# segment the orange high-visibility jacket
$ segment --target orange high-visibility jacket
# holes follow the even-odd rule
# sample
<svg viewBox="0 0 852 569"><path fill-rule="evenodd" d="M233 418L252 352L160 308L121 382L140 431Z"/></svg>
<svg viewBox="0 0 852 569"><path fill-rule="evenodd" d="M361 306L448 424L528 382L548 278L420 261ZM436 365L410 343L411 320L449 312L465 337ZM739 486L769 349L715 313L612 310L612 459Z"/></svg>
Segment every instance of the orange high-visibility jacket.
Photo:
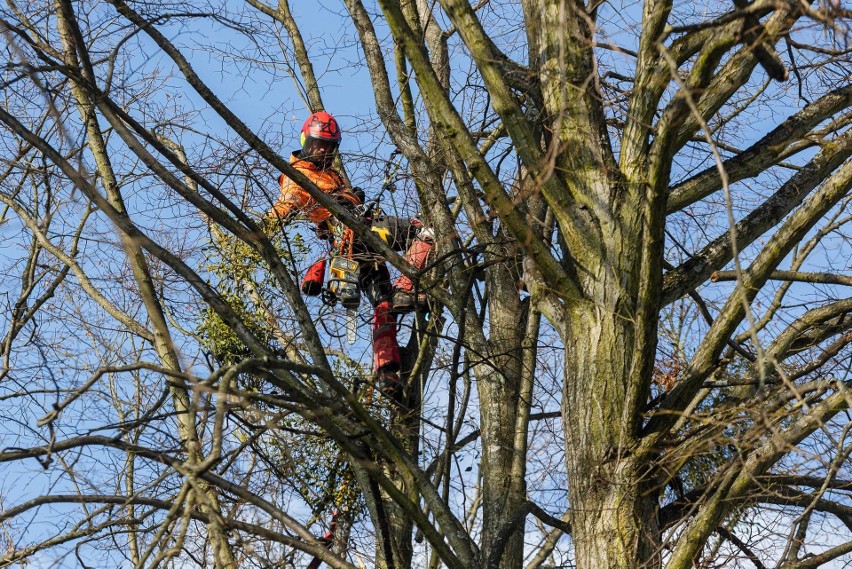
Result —
<svg viewBox="0 0 852 569"><path fill-rule="evenodd" d="M279 178L280 196L273 207L269 215L276 216L280 219L287 219L290 214L294 212L302 214L315 224L321 225L331 217L331 212L317 203L308 192L282 173ZM297 152L293 152L290 158L290 162L293 167L312 181L325 193L354 205L360 204L361 200L346 187L343 177L335 170L331 168L322 170L309 161L300 159Z"/></svg>

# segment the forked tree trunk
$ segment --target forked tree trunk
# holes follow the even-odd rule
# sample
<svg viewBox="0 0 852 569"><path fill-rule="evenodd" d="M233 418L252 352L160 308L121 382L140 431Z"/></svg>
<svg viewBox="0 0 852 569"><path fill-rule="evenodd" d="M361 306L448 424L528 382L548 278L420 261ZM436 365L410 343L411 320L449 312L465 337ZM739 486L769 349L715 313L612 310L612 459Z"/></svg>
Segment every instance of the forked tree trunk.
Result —
<svg viewBox="0 0 852 569"><path fill-rule="evenodd" d="M662 194L652 183L653 176L666 180L666 172L649 172L647 152L637 152L634 161L619 165L610 144L601 94L592 78L598 73L590 46L596 41L594 15L578 4L549 0L523 0L533 62L537 67L545 110L553 125L545 144L553 150L551 175L539 178L543 194L550 204L564 243L564 266L574 275L576 290L562 290L565 321L560 333L565 346L565 376L563 390L563 425L566 441L566 461L573 541L578 569L611 569L660 566L657 498L645 459L634 455L642 423L642 410L648 399L656 348L664 217Z"/></svg>

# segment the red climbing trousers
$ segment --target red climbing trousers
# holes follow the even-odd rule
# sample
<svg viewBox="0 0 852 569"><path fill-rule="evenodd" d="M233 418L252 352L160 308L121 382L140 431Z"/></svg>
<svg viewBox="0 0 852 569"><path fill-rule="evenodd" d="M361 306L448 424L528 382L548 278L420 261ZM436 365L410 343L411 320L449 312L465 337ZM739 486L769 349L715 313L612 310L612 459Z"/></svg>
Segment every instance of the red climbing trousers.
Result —
<svg viewBox="0 0 852 569"><path fill-rule="evenodd" d="M399 370L401 361L397 338L397 331L396 320L390 309L390 303L385 300L378 303L374 309L372 337L374 362L374 369L395 372Z"/></svg>
<svg viewBox="0 0 852 569"><path fill-rule="evenodd" d="M428 310L426 295L421 292L416 292L414 283L411 278L403 274L394 281L393 286L392 308L394 312L399 313L411 312L416 309ZM404 255L405 260L417 269L421 269L425 266L433 247L433 242L429 235L423 235L424 231L421 231L421 235L414 239L411 245Z"/></svg>

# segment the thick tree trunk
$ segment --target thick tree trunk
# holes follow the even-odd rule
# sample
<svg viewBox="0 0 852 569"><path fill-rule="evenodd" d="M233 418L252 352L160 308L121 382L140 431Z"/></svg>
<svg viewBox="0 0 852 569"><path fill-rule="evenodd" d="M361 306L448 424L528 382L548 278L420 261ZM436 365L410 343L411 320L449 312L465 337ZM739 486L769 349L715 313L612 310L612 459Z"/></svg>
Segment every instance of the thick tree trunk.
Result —
<svg viewBox="0 0 852 569"><path fill-rule="evenodd" d="M572 533L578 569L659 567L657 497L646 459L635 454L655 356L664 212L661 192L651 183L646 152L637 152L636 163L626 170L617 163L609 141L602 95L594 81L596 63L590 46L594 44L595 14L581 5L550 0L524 0L533 65L538 67L544 107L554 126L550 147L561 149L555 154L553 174L541 179L542 193L551 207L563 242L564 265L576 276L577 290L562 290L565 321L561 336L566 348L563 414Z"/></svg>
<svg viewBox="0 0 852 569"><path fill-rule="evenodd" d="M659 527L657 521L657 493L653 491L648 468L633 454L635 440L627 397L630 369L637 365L636 358L643 356L634 354L633 324L622 315L590 303L574 305L568 324L563 409L567 452L566 456L573 539L578 569L659 567Z"/></svg>
<svg viewBox="0 0 852 569"><path fill-rule="evenodd" d="M496 567L503 569L518 569L522 566L523 552L523 517L516 519L525 501L525 482L523 472L515 472L513 468L515 449L509 445L514 439L514 428L517 412L509 402L517 399L517 390L510 386L488 389L492 394L489 401L481 406L482 422L482 458L481 462L483 505L483 526L482 540L483 566L487 566L489 557L499 561ZM479 377L479 382L503 382L506 378L496 374Z"/></svg>
<svg viewBox="0 0 852 569"><path fill-rule="evenodd" d="M393 567L400 569L412 567L413 559L413 545L412 541L414 526L412 518L392 500L385 499L384 509L387 513L388 535L395 562L389 563L385 556L385 551L380 545L377 549L377 562L376 567ZM388 429L404 444L407 454L415 459L419 451L420 414L416 407L413 413L402 409L394 413ZM413 500L417 502L417 492L413 485L402 476L394 472L388 472L389 478Z"/></svg>
<svg viewBox="0 0 852 569"><path fill-rule="evenodd" d="M525 460L518 460L518 455L526 455L526 438L524 425L519 425L519 417L529 405L529 401L521 397L524 367L523 342L528 311L526 305L521 302L517 290L519 276L511 261L492 266L488 276L490 321L489 356L482 364L475 366L480 403L482 450L481 470L483 502L482 561L484 567L506 569L522 568L524 516L519 515L526 499ZM513 250L492 252L493 258L513 258Z"/></svg>

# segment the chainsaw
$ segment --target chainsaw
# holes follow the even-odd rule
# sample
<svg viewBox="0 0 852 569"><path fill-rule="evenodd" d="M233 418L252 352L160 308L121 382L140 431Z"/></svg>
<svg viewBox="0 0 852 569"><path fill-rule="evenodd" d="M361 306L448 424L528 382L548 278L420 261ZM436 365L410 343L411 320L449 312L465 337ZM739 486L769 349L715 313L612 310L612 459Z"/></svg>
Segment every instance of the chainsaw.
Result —
<svg viewBox="0 0 852 569"><path fill-rule="evenodd" d="M301 284L301 292L311 296L322 295L323 303L333 307L339 302L347 311L347 343L355 344L357 328L357 311L361 301L361 293L359 285L359 278L361 267L360 257L364 257L364 252L355 252L355 235L351 228L338 223L333 228L334 237L328 269L329 274L325 289L322 286L325 275L326 259L319 260L310 267ZM379 210L376 201L369 205L361 206L357 212L359 217L369 220Z"/></svg>
<svg viewBox="0 0 852 569"><path fill-rule="evenodd" d="M350 234L345 241L349 241L348 251L343 252L339 251L332 256L329 268L329 276L323 300L327 304L332 306L339 302L346 309L347 317L346 333L347 341L350 345L356 341L357 321L357 310L360 304L361 296L358 284L358 279L360 268L360 263L352 257L352 238ZM351 233L351 229L346 228L345 232Z"/></svg>

